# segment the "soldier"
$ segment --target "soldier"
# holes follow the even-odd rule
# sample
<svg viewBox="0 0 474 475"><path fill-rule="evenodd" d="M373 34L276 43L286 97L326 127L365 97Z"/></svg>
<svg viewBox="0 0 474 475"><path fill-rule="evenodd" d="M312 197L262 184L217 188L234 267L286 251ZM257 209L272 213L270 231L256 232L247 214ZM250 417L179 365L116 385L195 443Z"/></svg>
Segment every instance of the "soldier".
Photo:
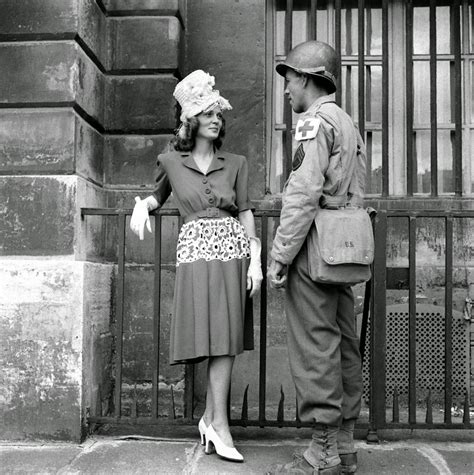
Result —
<svg viewBox="0 0 474 475"><path fill-rule="evenodd" d="M308 270L308 236L313 230L315 216L320 208L336 208L349 202L353 205L361 205L365 182L365 148L361 138L350 117L334 101L331 95L336 91L336 79L339 67L339 57L333 48L323 42L309 41L296 46L288 55L285 62L277 65L276 71L286 79L285 93L294 111L302 114L295 130L296 150L293 160L291 173L284 189L280 222L274 239L268 276L270 282L275 288L286 286L286 310L290 366L296 389L300 420L315 424L312 440L305 452L286 465L277 467L273 473L314 473L328 475L355 472L358 466L353 439L354 425L360 411L362 388L361 361L355 325L353 292L350 286L320 284L311 279Z"/></svg>

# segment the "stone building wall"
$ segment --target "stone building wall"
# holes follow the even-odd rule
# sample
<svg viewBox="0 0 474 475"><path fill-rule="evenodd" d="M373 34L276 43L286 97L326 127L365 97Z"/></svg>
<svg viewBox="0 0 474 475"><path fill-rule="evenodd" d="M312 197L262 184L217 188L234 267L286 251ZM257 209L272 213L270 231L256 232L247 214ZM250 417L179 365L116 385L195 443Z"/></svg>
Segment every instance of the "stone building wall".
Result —
<svg viewBox="0 0 474 475"><path fill-rule="evenodd" d="M113 224L102 218L81 219L80 207L132 206L133 194L129 190L137 184L146 184L157 154L165 145L176 124L176 115L172 95L179 71L183 25L182 1L28 0L0 0L0 175L0 364L2 368L0 379L0 438L49 438L78 440L83 436L85 416L98 405L107 406L113 377L111 322L113 316L112 299L115 271L110 259L106 238Z"/></svg>

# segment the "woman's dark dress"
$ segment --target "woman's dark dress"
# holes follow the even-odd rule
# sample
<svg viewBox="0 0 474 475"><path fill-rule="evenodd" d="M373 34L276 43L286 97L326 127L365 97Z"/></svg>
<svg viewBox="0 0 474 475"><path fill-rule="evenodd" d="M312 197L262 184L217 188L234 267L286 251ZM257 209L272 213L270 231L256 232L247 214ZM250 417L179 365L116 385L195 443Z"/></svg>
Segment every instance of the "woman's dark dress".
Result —
<svg viewBox="0 0 474 475"><path fill-rule="evenodd" d="M208 219L197 219L184 224L180 231L177 248L176 279L170 335L170 364L198 362L210 356L236 355L247 349L253 349L253 336L251 304L246 291L246 279L249 251L248 239L243 227L234 216ZM157 188L153 194L161 207L172 191L175 202L182 217L210 207L216 207L227 211L237 218L239 212L252 208L247 192L248 170L245 157L217 151L205 175L200 171L189 152L173 152L158 156Z"/></svg>

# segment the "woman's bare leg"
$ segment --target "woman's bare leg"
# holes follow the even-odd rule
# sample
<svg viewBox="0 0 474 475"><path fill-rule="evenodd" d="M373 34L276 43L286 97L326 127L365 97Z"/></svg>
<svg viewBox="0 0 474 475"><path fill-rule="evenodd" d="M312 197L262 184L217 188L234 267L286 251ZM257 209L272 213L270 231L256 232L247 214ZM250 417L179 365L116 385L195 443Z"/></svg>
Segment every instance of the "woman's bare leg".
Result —
<svg viewBox="0 0 474 475"><path fill-rule="evenodd" d="M229 427L227 413L227 404L232 370L235 356L219 356L217 357L210 357L208 367L208 381L207 386L206 409L204 415L204 420L207 425L212 424L216 432L226 446L234 447L232 438Z"/></svg>
<svg viewBox="0 0 474 475"><path fill-rule="evenodd" d="M212 423L214 412L214 404L212 394L210 388L209 382L210 378L210 369L212 357L210 357L208 361L207 374L207 386L206 395L205 410L203 416L204 423L208 426Z"/></svg>

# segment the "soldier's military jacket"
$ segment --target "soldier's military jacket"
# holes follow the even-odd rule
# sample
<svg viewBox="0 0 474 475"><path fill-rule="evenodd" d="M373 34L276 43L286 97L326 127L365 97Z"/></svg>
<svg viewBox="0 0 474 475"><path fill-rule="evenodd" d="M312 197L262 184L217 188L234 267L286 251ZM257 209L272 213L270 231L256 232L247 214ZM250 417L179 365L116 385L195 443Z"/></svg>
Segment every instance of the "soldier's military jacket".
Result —
<svg viewBox="0 0 474 475"><path fill-rule="evenodd" d="M366 168L366 157L364 144L350 116L346 113L327 95L315 101L305 113L301 114L295 132L297 147L293 160L293 168L284 188L280 221L273 244L271 255L273 259L284 264L291 264L301 248L308 234L317 212L325 201L341 201L349 200L359 205L364 195Z"/></svg>

